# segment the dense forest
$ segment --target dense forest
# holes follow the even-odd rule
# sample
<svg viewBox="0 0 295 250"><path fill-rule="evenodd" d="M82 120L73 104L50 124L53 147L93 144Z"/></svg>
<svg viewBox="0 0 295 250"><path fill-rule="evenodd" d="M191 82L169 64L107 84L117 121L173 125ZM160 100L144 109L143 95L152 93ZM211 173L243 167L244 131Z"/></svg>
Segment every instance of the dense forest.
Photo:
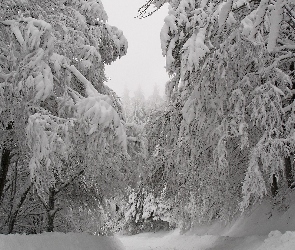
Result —
<svg viewBox="0 0 295 250"><path fill-rule="evenodd" d="M0 234L21 233L34 234L46 231L73 232L88 232L101 235L122 231L127 234L179 227L184 232L198 223L207 224L216 220L229 222L242 213L247 213L258 201L267 200L277 209L285 210L291 205L290 194L294 188L295 120L295 2L290 0L150 0L138 10L138 18L147 18L164 5L169 5L169 11L160 34L162 51L170 79L166 84L165 97L161 97L156 86L151 97L146 100L140 90L131 98L128 91L120 98L106 84L105 66L127 54L128 43L122 31L107 22L107 15L100 0L0 0L0 142L1 154L0 177Z"/></svg>

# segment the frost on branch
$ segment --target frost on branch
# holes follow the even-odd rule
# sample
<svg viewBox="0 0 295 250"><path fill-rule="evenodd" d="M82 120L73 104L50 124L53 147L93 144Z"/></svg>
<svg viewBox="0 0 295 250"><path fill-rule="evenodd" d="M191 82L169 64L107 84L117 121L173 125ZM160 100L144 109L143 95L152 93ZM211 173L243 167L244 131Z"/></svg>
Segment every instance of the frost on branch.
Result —
<svg viewBox="0 0 295 250"><path fill-rule="evenodd" d="M100 132L108 128L114 131L116 139L118 144L120 144L125 151L127 150L127 141L126 132L124 126L121 121L119 116L113 107L109 103L105 101L103 97L107 96L98 96L94 97L90 97L83 99L76 104L77 110L77 118L88 127L87 135L91 135L96 131Z"/></svg>
<svg viewBox="0 0 295 250"><path fill-rule="evenodd" d="M53 90L53 76L51 70L51 69L48 65L48 64L43 61L39 61L34 73L29 75L27 79L24 81L20 81L18 85L18 87L19 91L23 89L24 89L28 92L32 91L32 92L36 94L34 95L33 100L34 102L43 101L49 96L52 94ZM40 48L41 52L42 54L42 48L41 50Z"/></svg>
<svg viewBox="0 0 295 250"><path fill-rule="evenodd" d="M106 128L110 128L114 130L115 134L118 139L118 143L122 146L125 151L127 150L127 143L126 134L124 126L121 122L120 118L118 114L112 105L113 103L109 97L105 95L100 94L88 80L72 65L67 67L84 85L87 96L86 98L76 99L77 117L82 123L89 124L89 129L87 133L89 135L93 134L96 131L101 131Z"/></svg>
<svg viewBox="0 0 295 250"><path fill-rule="evenodd" d="M242 151L244 148L249 146L248 129L248 123L247 123L245 118L246 102L246 98L244 94L241 89L236 89L232 91L231 96L229 100L230 102L230 106L229 106L231 110L229 117L230 117L230 121L228 125L228 129L231 136L236 136L236 137L240 136L241 138L240 147Z"/></svg>
<svg viewBox="0 0 295 250"><path fill-rule="evenodd" d="M274 8L271 13L270 22L270 31L269 35L267 48L269 52L272 52L274 49L276 45L277 39L279 35L280 26L283 19L283 9L285 2L285 0L277 0L275 4Z"/></svg>
<svg viewBox="0 0 295 250"><path fill-rule="evenodd" d="M196 31L187 41L183 46L183 54L181 60L181 77L183 80L185 76L188 71L191 72L199 68L199 64L201 59L203 59L205 55L209 52L209 48L204 44L206 29L207 28L200 28L198 32Z"/></svg>
<svg viewBox="0 0 295 250"><path fill-rule="evenodd" d="M101 0L73 0L73 2L82 12L87 18L91 18L91 20L95 20L97 19L101 21L106 22L108 18L107 13L106 13L102 4Z"/></svg>
<svg viewBox="0 0 295 250"><path fill-rule="evenodd" d="M252 111L251 118L254 124L262 126L265 130L270 131L273 129L281 127L283 123L282 120L282 116L284 113L282 106L282 100L281 96L282 92L280 89L268 82L266 84L256 87L253 92L253 98L250 104Z"/></svg>
<svg viewBox="0 0 295 250"><path fill-rule="evenodd" d="M255 23L254 25L255 20L256 10L254 10L241 21L242 29L242 33L240 33L246 37L248 37L254 41L254 35L256 35L256 33L254 34L253 32L257 29L254 27Z"/></svg>
<svg viewBox="0 0 295 250"><path fill-rule="evenodd" d="M250 158L249 166L246 175L245 179L243 183L242 192L243 196L243 200L240 205L240 207L242 211L246 208L251 204L252 205L264 196L267 192L265 182L258 164L259 159L257 158L259 157L255 151L257 150L254 148L251 153ZM251 198L255 198L252 201Z"/></svg>
<svg viewBox="0 0 295 250"><path fill-rule="evenodd" d="M35 19L30 17L26 18L22 17L17 20L7 20L2 22L3 24L11 26L11 29L22 48L24 50L28 49L30 51L41 47L45 50L48 49L52 50L53 43L53 39L51 35L52 28L50 24L42 20ZM25 23L26 25L24 29L20 29L21 23ZM41 44L41 38L43 35L43 44Z"/></svg>
<svg viewBox="0 0 295 250"><path fill-rule="evenodd" d="M175 50L179 50L182 55L179 60L181 64L181 77L182 81L187 72L191 72L193 70L197 70L199 66L199 62L209 50L207 46L204 42L207 29L208 13L202 9L206 6L205 5L200 8L196 8L198 2L189 0L182 0L177 4L170 4L168 16L164 19L165 22L160 35L162 52L163 56L166 56L166 69L170 75L176 70L175 66L179 64L174 53Z"/></svg>
<svg viewBox="0 0 295 250"><path fill-rule="evenodd" d="M2 127L1 132L8 134L16 153L15 158L21 162L22 166L26 171L28 164L32 182L35 189L34 198L38 195L44 205L47 215L53 217L56 211L65 206L65 202L71 203L73 198L67 195L64 189L83 186L83 190L99 193L101 197L112 194L124 185L122 171L124 167L120 164L126 155L126 140L125 125L121 119L119 102L115 94L111 94L111 90L103 84L106 79L104 72L104 63L109 63L126 54L128 43L122 32L115 27L106 24L107 17L100 0L40 1L36 0L24 1L16 1L2 0L0 11L0 107ZM49 201L60 200L54 204L61 207L54 207ZM57 197L53 197L56 193L63 194ZM6 129L11 127L12 134Z"/></svg>
<svg viewBox="0 0 295 250"><path fill-rule="evenodd" d="M66 176L63 172L64 166L64 161L68 161L67 157L69 153L69 133L74 125L73 120L66 120L47 114L36 113L36 114L30 116L26 130L27 142L32 153L29 165L32 180L36 186L40 196L46 201L47 200L46 193L48 193L50 187L54 187L58 180L56 177L57 175L61 179Z"/></svg>
<svg viewBox="0 0 295 250"><path fill-rule="evenodd" d="M249 160L249 164L243 184L242 192L243 196L243 200L241 204L241 209L243 210L257 201L262 199L267 193L267 187L266 185L270 186L273 180L272 178L274 174L281 182L280 177L284 176L284 158L290 154L289 149L294 148L294 138L288 139L272 138L276 136L274 136L270 130L270 132L266 131L263 135L260 140L257 144L252 150ZM265 180L265 176L267 177Z"/></svg>
<svg viewBox="0 0 295 250"><path fill-rule="evenodd" d="M156 123L164 126L155 126L152 134L162 138L155 143L151 142L153 150L158 153L153 156L165 155L164 169L165 177L171 197L176 197L176 204L183 203L179 206L184 211L191 193L195 193L195 202L199 218L208 218L208 213L217 219L230 217L238 211L239 203L244 195L243 208L263 198L270 188L273 174L281 181L279 188L284 188L284 158L294 154L294 107L292 86L294 66L291 61L294 56L294 1L250 1L246 0L212 1L170 1L169 1L169 11L160 34L162 53L166 58L166 69L171 78L166 87L169 98L169 108ZM243 193L240 188L243 182ZM158 169L156 165L151 169Z"/></svg>
<svg viewBox="0 0 295 250"><path fill-rule="evenodd" d="M43 101L52 94L53 88L53 77L51 69L46 61L46 57L52 53L53 47L53 39L51 33L52 29L50 24L42 20L38 20L33 18L27 18L21 17L19 20L5 21L3 23L10 26L11 30L19 43L23 52L28 54L26 63L23 67L23 74L24 78L20 80L17 86L18 91L22 90L28 93L33 92L33 101L36 102Z"/></svg>
<svg viewBox="0 0 295 250"><path fill-rule="evenodd" d="M218 19L219 28L223 27L225 23L228 18L233 5L233 0L229 0L223 4L220 11Z"/></svg>
<svg viewBox="0 0 295 250"><path fill-rule="evenodd" d="M250 38L251 40L255 38L262 24L263 24L266 13L270 0L263 0L261 1L256 13L254 27L253 26L250 32Z"/></svg>
<svg viewBox="0 0 295 250"><path fill-rule="evenodd" d="M108 24L104 24L104 29L102 33L101 43L100 46L100 52L104 63L109 64L114 61L118 58L120 58L126 54L127 52L128 46L128 42L124 35L123 36L123 32L116 27Z"/></svg>
<svg viewBox="0 0 295 250"><path fill-rule="evenodd" d="M223 136L218 142L218 143L213 153L213 156L214 162L218 168L220 172L221 173L228 172L227 171L228 167L229 169L229 164L227 159L227 155L226 142L227 144L226 136ZM224 178L226 176L224 175L223 175ZM222 178L222 174L221 174L221 178Z"/></svg>
<svg viewBox="0 0 295 250"><path fill-rule="evenodd" d="M93 65L92 61L96 61L96 63L101 63L101 56L99 52L94 46L88 45L82 45L81 48L82 50L80 54L80 64L83 68L88 69L92 67Z"/></svg>

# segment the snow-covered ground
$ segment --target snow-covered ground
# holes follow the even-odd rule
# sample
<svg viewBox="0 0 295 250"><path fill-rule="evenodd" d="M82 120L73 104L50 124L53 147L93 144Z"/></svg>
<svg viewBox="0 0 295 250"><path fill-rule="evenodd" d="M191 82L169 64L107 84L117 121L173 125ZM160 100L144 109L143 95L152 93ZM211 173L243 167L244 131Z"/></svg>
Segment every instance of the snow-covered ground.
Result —
<svg viewBox="0 0 295 250"><path fill-rule="evenodd" d="M125 236L119 237L126 249L127 250L155 250L153 249L162 250L186 250L201 249L205 249L209 247L212 247L214 243L218 238L217 236L207 235L203 236L189 235L180 235L179 230L175 230L175 231L167 233L162 232L158 233L143 233L138 235L130 236Z"/></svg>
<svg viewBox="0 0 295 250"><path fill-rule="evenodd" d="M172 232L147 233L131 236L118 236L127 250L214 250L295 250L295 203L283 212L280 212L276 209L272 209L272 204L265 202L256 206L250 214L246 214L238 218L230 224L226 225L219 223L215 223L209 226L196 225L194 229L181 236L179 229ZM290 197L294 202L295 192Z"/></svg>
<svg viewBox="0 0 295 250"><path fill-rule="evenodd" d="M241 237L220 236L208 235L199 236L195 235L180 235L178 230L171 233L145 233L133 236L128 236L120 237L120 239L127 250L295 250L295 232L288 231L283 234L278 231L272 231L266 236L259 236L257 235Z"/></svg>
<svg viewBox="0 0 295 250"><path fill-rule="evenodd" d="M48 233L40 235L31 235L27 236L23 235L0 235L0 250L125 250L212 250L291 250L295 249L295 232L287 232L283 234L278 231L273 231L267 236L257 236L235 237L205 235L201 236L193 235L180 235L178 230L167 233L145 233L133 236L126 236L120 237L121 243L114 237L102 237L84 234L76 234Z"/></svg>
<svg viewBox="0 0 295 250"><path fill-rule="evenodd" d="M45 233L41 235L0 235L0 250L123 250L124 248L119 240L114 237L95 236L84 233L80 234L76 233L70 233L66 234L60 233Z"/></svg>
<svg viewBox="0 0 295 250"><path fill-rule="evenodd" d="M0 235L0 250L124 250L122 249L131 250L295 250L295 203L283 212L271 208L271 204L266 202L257 206L250 214L242 216L230 224L226 225L219 223L215 223L209 226L196 225L194 229L184 234L180 234L179 229L168 232L144 233L132 236L126 236L118 235L114 237L93 236L86 233L80 234L71 233L67 234L59 233L47 233L40 235Z"/></svg>

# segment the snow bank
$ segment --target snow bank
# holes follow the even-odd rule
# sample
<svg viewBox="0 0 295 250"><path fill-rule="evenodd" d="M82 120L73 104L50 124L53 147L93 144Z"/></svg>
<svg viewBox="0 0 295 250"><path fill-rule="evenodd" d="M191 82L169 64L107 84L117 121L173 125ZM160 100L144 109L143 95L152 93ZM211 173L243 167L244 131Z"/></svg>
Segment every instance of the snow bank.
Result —
<svg viewBox="0 0 295 250"><path fill-rule="evenodd" d="M175 230L171 232L148 233L144 233L132 236L119 236L119 238L127 250L149 250L153 249L162 250L248 250L291 250L295 249L295 192L290 192L287 197L291 200L288 209L274 209L272 203L268 201L256 205L251 212L245 213L232 222L227 224L219 222L212 223L211 225L205 225L195 224L194 228L184 234L180 234L180 230Z"/></svg>
<svg viewBox="0 0 295 250"><path fill-rule="evenodd" d="M114 237L95 236L84 233L83 234L71 233L66 234L60 233L47 233L40 235L0 235L0 250L121 250L125 249L122 244L123 243L127 250L152 250L150 249L166 250L170 249L177 250L253 250L289 250L294 249L295 243L295 232L288 231L284 233L277 231L270 232L268 236L258 236L234 237L222 236L204 235L200 236L196 235L181 235L178 230L170 232L144 233L132 236L120 236L122 243Z"/></svg>
<svg viewBox="0 0 295 250"><path fill-rule="evenodd" d="M239 218L232 224L231 223L230 228L227 232L223 233L228 236L241 237L245 236L258 235L268 235L272 231L278 230L282 232L291 231L295 231L295 219L294 215L295 211L295 204L291 205L288 210L284 212L280 212L275 209L272 209L268 203L264 202L256 207L256 209L249 215L243 215Z"/></svg>
<svg viewBox="0 0 295 250"><path fill-rule="evenodd" d="M144 233L132 236L121 236L120 238L127 250L152 250L150 249L164 250L234 250L293 250L295 245L295 232L291 232L289 231L283 234L278 231L273 231L267 236L261 236L257 235L241 237L218 236L210 235L204 235L200 236L196 235L181 235L178 229L172 232Z"/></svg>
<svg viewBox="0 0 295 250"><path fill-rule="evenodd" d="M268 236L268 237L264 242L257 250L290 250L295 248L295 232L293 232L287 231L286 233L282 234L281 232L277 231L272 231Z"/></svg>
<svg viewBox="0 0 295 250"><path fill-rule="evenodd" d="M79 234L77 233L70 233L66 234L62 233L46 233L39 235L0 235L0 250L123 250L124 248L120 241L115 238L116 237L97 236L90 235L86 233Z"/></svg>

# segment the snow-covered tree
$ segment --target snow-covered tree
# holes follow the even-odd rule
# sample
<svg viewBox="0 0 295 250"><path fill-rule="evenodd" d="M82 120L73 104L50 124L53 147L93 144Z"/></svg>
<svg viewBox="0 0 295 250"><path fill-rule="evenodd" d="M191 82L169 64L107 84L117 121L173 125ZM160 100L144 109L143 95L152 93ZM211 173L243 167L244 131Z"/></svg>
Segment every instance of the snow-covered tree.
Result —
<svg viewBox="0 0 295 250"><path fill-rule="evenodd" d="M129 197L121 197L126 205L126 207L122 210L125 216L122 224L122 218L120 218L120 227L123 228L125 232L132 233L160 228L168 224L167 220L164 222L159 214L165 214L165 202L160 201L158 197L154 199L154 202L148 202L148 190L150 186L145 187L149 174L150 168L146 167L149 161L147 137L148 129L146 125L153 115L158 109L162 109L164 105L164 102L159 93L157 86L155 86L153 94L146 100L140 87L135 92L133 97L129 98L129 92L125 91L122 101L126 116L127 151L130 157L126 163L129 169L133 169L133 174L132 182L129 182ZM151 206L155 208L151 216L147 217L143 217L144 209L149 209ZM150 192L149 197L154 196Z"/></svg>
<svg viewBox="0 0 295 250"><path fill-rule="evenodd" d="M125 233L129 234L133 234L138 233L144 231L150 231L169 230L169 224L171 221L171 204L168 199L165 198L165 190L157 197L154 196L154 194L144 187L143 183L140 183L139 188L131 191L126 208L125 217L125 221L124 229Z"/></svg>
<svg viewBox="0 0 295 250"><path fill-rule="evenodd" d="M278 179L285 175L287 181L280 184L283 189L293 182L291 162L291 157L294 153L293 133L294 128L293 109L294 58L295 23L294 2L286 0L268 1L229 0L225 2L210 0L201 1L195 0L150 1L140 10L142 15L148 14L148 8L153 4L157 9L165 3L169 3L169 12L161 32L161 43L163 54L166 58L166 68L171 78L166 87L166 93L170 99L170 112L163 113L152 125L150 143L151 149L164 150L164 155L171 153L171 161L163 160L164 183L167 182L167 192L177 196L184 204L193 199L197 207L192 211L191 217L198 220L219 218L228 220L239 210L239 200L243 209L261 198L275 186ZM162 134L170 143L155 143L155 134Z"/></svg>
<svg viewBox="0 0 295 250"><path fill-rule="evenodd" d="M29 171L28 168L24 168L21 161L11 161L11 166L8 170L5 186L5 195L2 196L1 203L0 212L1 216L0 231L6 233L10 233L15 232L16 223L19 221L19 217L21 217L25 207L27 209L28 198L32 196L32 185L30 181ZM30 211L34 210L37 206L34 206L31 203Z"/></svg>
<svg viewBox="0 0 295 250"><path fill-rule="evenodd" d="M127 155L127 145L125 129L119 104L113 92L102 83L106 80L104 73L104 65L112 62L126 54L128 45L126 39L121 31L107 23L107 15L100 0L38 1L15 1L5 0L0 2L0 48L1 52L0 69L1 154L0 189L0 197L2 197L11 158L15 156L26 160L29 167L31 180L47 212L48 231L52 231L54 217L59 208L55 203L56 195L79 178L89 188L93 188L103 196L120 189L123 177L121 164L117 164Z"/></svg>
<svg viewBox="0 0 295 250"><path fill-rule="evenodd" d="M132 122L132 110L133 108L129 89L125 85L124 92L122 98L123 113L124 113L125 118L126 122Z"/></svg>
<svg viewBox="0 0 295 250"><path fill-rule="evenodd" d="M157 110L164 109L165 104L165 100L160 94L159 87L155 83L152 94L146 98L143 93L141 87L139 86L134 93L134 95L130 97L130 91L126 86L122 98L122 102L124 109L124 113L127 124L128 123L145 124L150 114Z"/></svg>
<svg viewBox="0 0 295 250"><path fill-rule="evenodd" d="M156 83L153 88L153 90L152 94L148 97L147 102L147 107L148 113L151 113L158 110L163 109L165 105L165 101L163 97L160 95L160 91L158 86Z"/></svg>
<svg viewBox="0 0 295 250"><path fill-rule="evenodd" d="M141 88L140 84L139 86L134 93L134 95L132 99L132 104L133 108L132 113L132 122L142 125L144 124L147 118L146 105L146 100Z"/></svg>

